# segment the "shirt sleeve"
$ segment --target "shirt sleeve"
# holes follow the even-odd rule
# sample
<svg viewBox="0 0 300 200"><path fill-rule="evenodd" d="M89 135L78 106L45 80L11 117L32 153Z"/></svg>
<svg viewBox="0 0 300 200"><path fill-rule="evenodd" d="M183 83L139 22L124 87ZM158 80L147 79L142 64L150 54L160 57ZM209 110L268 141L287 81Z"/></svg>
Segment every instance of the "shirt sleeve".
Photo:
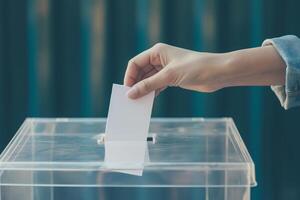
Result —
<svg viewBox="0 0 300 200"><path fill-rule="evenodd" d="M300 106L300 39L293 35L288 35L284 36L271 39L267 39L263 42L262 46L273 45L280 55L284 61L287 67L286 70L286 78L285 85L277 85L271 86L271 88L279 99L282 106L286 109L288 109L296 106Z"/></svg>

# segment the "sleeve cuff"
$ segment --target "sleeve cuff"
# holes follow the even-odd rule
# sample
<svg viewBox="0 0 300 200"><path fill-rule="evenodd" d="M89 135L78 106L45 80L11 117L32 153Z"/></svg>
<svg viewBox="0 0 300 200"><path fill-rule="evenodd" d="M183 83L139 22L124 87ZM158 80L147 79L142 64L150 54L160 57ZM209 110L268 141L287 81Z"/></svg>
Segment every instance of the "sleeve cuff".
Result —
<svg viewBox="0 0 300 200"><path fill-rule="evenodd" d="M278 98L282 106L286 109L297 106L300 106L300 39L293 35L289 35L285 36L271 39L267 39L263 42L262 46L273 45L274 47L282 58L287 66L286 71L286 80L285 85L281 85L271 86L271 88L274 92Z"/></svg>

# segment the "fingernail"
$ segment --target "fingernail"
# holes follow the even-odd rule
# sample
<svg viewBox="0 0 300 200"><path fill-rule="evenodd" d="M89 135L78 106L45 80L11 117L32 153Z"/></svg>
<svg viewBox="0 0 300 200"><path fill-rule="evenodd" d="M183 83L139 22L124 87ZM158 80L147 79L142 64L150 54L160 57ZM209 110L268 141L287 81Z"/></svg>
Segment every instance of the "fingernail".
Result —
<svg viewBox="0 0 300 200"><path fill-rule="evenodd" d="M137 94L137 89L134 85L127 93L127 96L132 99L136 98Z"/></svg>

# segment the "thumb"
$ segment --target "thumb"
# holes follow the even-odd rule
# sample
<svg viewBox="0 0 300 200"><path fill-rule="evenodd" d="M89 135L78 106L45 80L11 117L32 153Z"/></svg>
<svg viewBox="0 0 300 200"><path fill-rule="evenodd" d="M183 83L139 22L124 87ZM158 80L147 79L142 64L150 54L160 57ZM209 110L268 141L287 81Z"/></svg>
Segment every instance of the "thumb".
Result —
<svg viewBox="0 0 300 200"><path fill-rule="evenodd" d="M166 70L162 70L152 76L142 80L134 85L128 92L127 94L129 98L134 99L136 99L145 95L155 90L168 86L169 82L169 76L167 72L166 74Z"/></svg>

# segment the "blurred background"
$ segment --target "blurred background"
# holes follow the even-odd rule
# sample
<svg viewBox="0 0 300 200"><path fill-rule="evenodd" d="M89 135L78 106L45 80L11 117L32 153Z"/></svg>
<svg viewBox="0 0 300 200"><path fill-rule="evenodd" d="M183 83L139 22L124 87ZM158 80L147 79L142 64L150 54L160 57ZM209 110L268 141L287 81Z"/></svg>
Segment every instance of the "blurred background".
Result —
<svg viewBox="0 0 300 200"><path fill-rule="evenodd" d="M244 48L260 46L264 39L289 34L300 35L300 1L292 0L168 0L21 0L0 0L0 119L1 149L2 151L26 117L106 117L107 113L112 83L122 83L127 62L133 56L158 42L162 42L198 51L223 52ZM252 199L257 200L267 199L280 200L284 199L293 200L300 199L300 162L299 158L300 148L299 142L300 138L300 107L286 111L280 107L279 102L268 87L246 87L242 88L229 88L210 94L197 93L171 87L155 99L153 117L233 117L256 165L258 186L252 190Z"/></svg>

